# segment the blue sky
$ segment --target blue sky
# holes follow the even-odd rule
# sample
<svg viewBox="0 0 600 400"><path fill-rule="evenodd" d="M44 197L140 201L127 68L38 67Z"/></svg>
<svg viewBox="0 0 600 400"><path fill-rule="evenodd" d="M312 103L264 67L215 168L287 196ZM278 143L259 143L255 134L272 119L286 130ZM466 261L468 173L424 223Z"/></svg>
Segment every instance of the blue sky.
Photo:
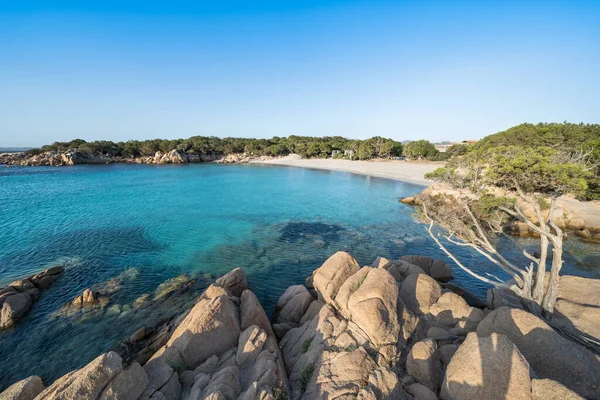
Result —
<svg viewBox="0 0 600 400"><path fill-rule="evenodd" d="M459 140L484 136L523 122L600 122L600 1L358 1L156 1L5 1L0 2L0 146L33 146L76 138L115 140L188 137L194 135L258 137L297 135L341 135L355 139L378 135L400 139Z"/></svg>

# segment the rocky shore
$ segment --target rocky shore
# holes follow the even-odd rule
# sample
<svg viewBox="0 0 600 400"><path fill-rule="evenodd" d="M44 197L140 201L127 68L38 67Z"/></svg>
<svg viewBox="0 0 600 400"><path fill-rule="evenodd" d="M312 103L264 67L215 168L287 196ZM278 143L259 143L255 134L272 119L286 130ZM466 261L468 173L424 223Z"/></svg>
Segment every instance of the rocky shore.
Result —
<svg viewBox="0 0 600 400"><path fill-rule="evenodd" d="M14 384L0 394L0 399L299 399L415 399L420 400L449 399L600 399L600 356L587 348L569 340L541 319L523 310L518 299L505 290L490 291L487 305L466 290L451 284L452 269L442 261L423 256L405 256L396 261L377 257L371 266L360 266L350 254L337 252L307 278L305 284L292 286L280 297L271 322L248 284L244 272L238 268L218 279L201 294L192 309L154 328L141 328L109 352L101 355L85 366L50 383L34 375ZM565 329L599 340L600 284L595 280L564 276L556 314ZM63 309L69 311L110 301L110 284L89 288ZM177 282L168 287L185 287Z"/></svg>
<svg viewBox="0 0 600 400"><path fill-rule="evenodd" d="M151 164L180 164L209 162L226 163L247 163L253 161L263 161L272 159L273 157L264 156L256 157L250 154L244 153L224 155L201 154L177 150L173 150L165 153L158 151L153 156L131 157L100 155L92 155L77 151L55 152L52 151L34 155L25 152L19 153L4 153L0 154L0 164L19 166L65 166L85 164L101 164L124 163Z"/></svg>
<svg viewBox="0 0 600 400"><path fill-rule="evenodd" d="M571 196L562 196L557 199L556 208L553 214L553 221L559 227L570 231L575 235L584 239L589 240L600 241L600 201L579 201ZM444 184L436 184L427 188L421 193L417 195L401 199L400 201L406 204L414 205L420 203L420 198L424 196L434 196L442 194L451 196L457 194L456 190ZM505 227L505 231L516 236L527 237L539 237L525 222L519 221L513 221ZM518 201L519 206L523 211L526 217L535 223L537 218L532 207L522 201ZM508 196L507 192L498 188L494 188L494 194L498 196ZM548 210L542 210L542 216L548 217Z"/></svg>

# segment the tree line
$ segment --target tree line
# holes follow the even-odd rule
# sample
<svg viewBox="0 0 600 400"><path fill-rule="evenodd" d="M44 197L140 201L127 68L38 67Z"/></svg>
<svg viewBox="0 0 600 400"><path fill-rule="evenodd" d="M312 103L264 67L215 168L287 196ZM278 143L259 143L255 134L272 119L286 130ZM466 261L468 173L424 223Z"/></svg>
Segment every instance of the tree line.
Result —
<svg viewBox="0 0 600 400"><path fill-rule="evenodd" d="M73 150L89 154L133 158L143 156L152 156L159 151L164 153L174 150L209 155L224 155L236 153L248 153L257 156L283 156L291 154L298 154L305 158L330 158L336 149L340 152L339 156L359 160L363 160L375 158L388 158L401 156L403 151L402 143L388 138L374 137L364 140L353 140L338 136L328 137L312 137L292 135L288 137L274 137L270 139L226 138L196 136L185 139L168 140L164 139L156 139L140 141L134 140L123 142L101 141L87 142L81 139L76 139L69 142L58 142L30 150L29 153L33 155L51 151L61 152Z"/></svg>

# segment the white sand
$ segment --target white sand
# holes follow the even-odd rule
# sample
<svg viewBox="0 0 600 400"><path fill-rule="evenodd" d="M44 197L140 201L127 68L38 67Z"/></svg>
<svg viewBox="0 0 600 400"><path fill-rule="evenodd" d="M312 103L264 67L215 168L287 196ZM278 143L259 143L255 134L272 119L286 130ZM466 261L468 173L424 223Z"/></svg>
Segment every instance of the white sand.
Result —
<svg viewBox="0 0 600 400"><path fill-rule="evenodd" d="M348 172L358 174L384 178L407 182L427 186L431 185L433 182L425 179L424 175L444 165L444 162L410 161L388 160L358 161L354 161L339 159L304 159L296 155L291 155L283 158L261 161L251 161L255 163L308 168Z"/></svg>

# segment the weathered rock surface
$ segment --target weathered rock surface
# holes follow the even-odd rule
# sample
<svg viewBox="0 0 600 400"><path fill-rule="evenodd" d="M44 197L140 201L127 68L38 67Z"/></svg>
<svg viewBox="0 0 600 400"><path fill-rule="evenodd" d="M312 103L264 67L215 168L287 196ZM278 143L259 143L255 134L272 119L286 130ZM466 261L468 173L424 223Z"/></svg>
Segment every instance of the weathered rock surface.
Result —
<svg viewBox="0 0 600 400"><path fill-rule="evenodd" d="M427 387L418 383L410 385L405 389L409 394L413 396L414 400L438 400L437 395Z"/></svg>
<svg viewBox="0 0 600 400"><path fill-rule="evenodd" d="M405 304L410 310L418 315L423 315L428 313L431 306L435 304L442 295L442 287L432 278L425 274L410 274L402 283L400 289L400 296Z"/></svg>
<svg viewBox="0 0 600 400"><path fill-rule="evenodd" d="M438 391L440 387L442 379L442 370L441 365L437 351L437 345L435 341L431 339L426 340L415 343L412 348L406 361L406 367L408 374L415 378L419 382L434 392Z"/></svg>
<svg viewBox="0 0 600 400"><path fill-rule="evenodd" d="M532 400L584 400L584 398L557 382L547 379L532 379Z"/></svg>
<svg viewBox="0 0 600 400"><path fill-rule="evenodd" d="M554 322L565 329L572 331L578 331L593 338L600 343L600 280L596 279L591 279L573 276L562 276L560 282L559 291L555 308Z"/></svg>
<svg viewBox="0 0 600 400"><path fill-rule="evenodd" d="M302 317L314 299L304 285L296 285L288 288L277 302L275 310L275 321L278 323L299 323Z"/></svg>
<svg viewBox="0 0 600 400"><path fill-rule="evenodd" d="M64 376L45 389L39 377L31 377L12 386L0 395L0 399L85 399L150 400L235 399L239 400L322 399L399 400L470 399L598 399L599 358L559 335L540 319L520 309L500 308L492 312L475 307L460 296L461 288L444 288L429 275L437 264L442 271L446 268L427 258L390 261L380 257L369 267L360 268L350 254L339 252L329 259L306 280L309 288L299 285L288 288L278 301L273 326L253 292L248 289L245 275L241 269L234 270L217 280L198 297L195 284L184 276L171 279L158 287L153 296L148 294L134 302L134 307L142 307L191 293L196 303L190 311L175 313L155 327L143 326L126 339L125 358L114 352L105 353L82 368ZM572 290L580 290L584 294L563 298L563 308L582 328L593 324L592 317L576 313L578 304L595 300L596 293L586 288L584 282L574 282ZM8 298L32 298L38 288L30 279L18 281L0 290L0 297L5 305ZM92 287L77 298L81 308L95 305L106 294Z"/></svg>
<svg viewBox="0 0 600 400"><path fill-rule="evenodd" d="M29 312L34 302L39 299L41 291L47 289L58 277L64 271L64 267L56 266L24 279L15 281L4 287L0 288L0 330L6 329L13 326L23 317Z"/></svg>
<svg viewBox="0 0 600 400"><path fill-rule="evenodd" d="M312 277L312 283L319 296L319 299L327 303L332 303L333 300L342 284L346 281L346 279L358 271L361 268L354 258L347 253L343 252L337 252L332 256L318 269L313 272Z"/></svg>
<svg viewBox="0 0 600 400"><path fill-rule="evenodd" d="M40 394L36 399L41 400L80 399L96 399L109 382L122 371L121 358L113 352L103 354L81 369L72 372L60 378Z"/></svg>
<svg viewBox="0 0 600 400"><path fill-rule="evenodd" d="M440 398L445 400L462 399L469 400L492 399L531 399L531 383L527 361L512 342L505 336L494 333L490 336L484 337L479 337L474 333L470 333L455 354L447 368L441 390Z"/></svg>
<svg viewBox="0 0 600 400"><path fill-rule="evenodd" d="M419 267L428 275L434 279L440 282L448 282L452 277L452 271L451 267L441 260L437 260L430 257L424 256L411 255L401 256L401 260L402 260Z"/></svg>
<svg viewBox="0 0 600 400"><path fill-rule="evenodd" d="M556 381L586 398L598 398L600 391L600 360L584 348L562 337L547 324L539 318L522 310L503 307L492 311L477 327L477 336L483 337L495 334L506 335L517 347L526 358L537 377L551 379Z"/></svg>
<svg viewBox="0 0 600 400"><path fill-rule="evenodd" d="M45 388L42 381L40 377L36 376L31 376L12 385L0 394L0 400L32 400L42 392Z"/></svg>

